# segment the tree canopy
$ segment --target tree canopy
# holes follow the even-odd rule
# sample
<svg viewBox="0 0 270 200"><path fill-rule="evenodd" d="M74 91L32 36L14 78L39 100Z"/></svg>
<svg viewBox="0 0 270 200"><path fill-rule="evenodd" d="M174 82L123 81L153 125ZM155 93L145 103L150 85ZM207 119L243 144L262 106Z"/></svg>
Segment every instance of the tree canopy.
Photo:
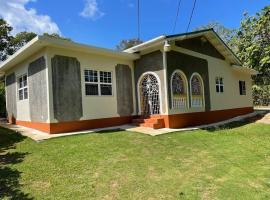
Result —
<svg viewBox="0 0 270 200"><path fill-rule="evenodd" d="M135 38L132 39L122 40L120 42L116 47L116 48L118 51L122 51L126 49L130 48L139 44L143 43L143 41L139 39Z"/></svg>
<svg viewBox="0 0 270 200"><path fill-rule="evenodd" d="M213 28L216 33L220 36L223 41L230 45L230 43L235 34L236 30L227 28L222 24L218 22L214 21L213 22L209 22L208 24L200 26L196 28L195 27L195 31L200 30Z"/></svg>

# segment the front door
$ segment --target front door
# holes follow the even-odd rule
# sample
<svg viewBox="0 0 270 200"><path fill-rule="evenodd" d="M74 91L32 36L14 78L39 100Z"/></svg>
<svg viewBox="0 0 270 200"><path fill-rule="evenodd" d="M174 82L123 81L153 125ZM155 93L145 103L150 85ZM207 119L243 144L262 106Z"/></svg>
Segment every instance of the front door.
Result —
<svg viewBox="0 0 270 200"><path fill-rule="evenodd" d="M140 82L139 88L140 98L139 96L140 100L141 115L146 116L157 114L160 114L160 108L159 89L159 84L157 78L152 74L147 74L143 76Z"/></svg>

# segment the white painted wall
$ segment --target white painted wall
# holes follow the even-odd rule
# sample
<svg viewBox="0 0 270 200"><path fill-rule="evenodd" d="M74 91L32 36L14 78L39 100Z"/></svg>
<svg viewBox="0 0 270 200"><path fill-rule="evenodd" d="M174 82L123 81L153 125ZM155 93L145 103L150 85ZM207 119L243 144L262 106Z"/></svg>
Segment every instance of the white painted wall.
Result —
<svg viewBox="0 0 270 200"><path fill-rule="evenodd" d="M133 68L133 61L124 60L124 59L115 58L108 56L103 56L92 54L88 54L80 52L74 51L58 48L47 48L47 54L49 69L49 93L50 110L51 122L58 122L54 119L53 108L53 98L52 85L51 64L51 60L55 55L59 55L72 57L76 57L80 63L81 71L81 84L83 116L80 120L96 119L105 118L118 117L117 108L117 98L115 70L115 66L118 64L124 64L129 65L132 71L132 82L134 85ZM107 71L112 72L112 80L113 96L85 96L84 69L91 69L101 71ZM135 105L135 87L133 84L133 99L134 115L136 110Z"/></svg>
<svg viewBox="0 0 270 200"><path fill-rule="evenodd" d="M29 88L28 91L28 99L23 100L19 100L18 95L18 78L23 75L26 74L28 74L28 67L30 63L39 58L43 56L45 56L45 51L44 49L31 56L27 59L13 67L11 70L6 73L7 75L13 73L14 71L16 78L16 93L17 111L17 117L16 119L20 121L31 121L30 115L29 96ZM29 80L28 82L28 89L29 87Z"/></svg>

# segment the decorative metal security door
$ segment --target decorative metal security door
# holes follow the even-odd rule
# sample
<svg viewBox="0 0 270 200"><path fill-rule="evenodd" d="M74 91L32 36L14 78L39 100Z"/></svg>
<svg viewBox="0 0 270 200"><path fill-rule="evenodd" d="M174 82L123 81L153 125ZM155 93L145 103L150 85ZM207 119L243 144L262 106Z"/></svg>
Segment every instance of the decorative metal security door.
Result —
<svg viewBox="0 0 270 200"><path fill-rule="evenodd" d="M145 116L156 114L158 114L160 113L160 109L159 90L159 86L157 78L154 75L150 74L146 74L142 79L140 83L139 92L140 90L140 100L141 114Z"/></svg>

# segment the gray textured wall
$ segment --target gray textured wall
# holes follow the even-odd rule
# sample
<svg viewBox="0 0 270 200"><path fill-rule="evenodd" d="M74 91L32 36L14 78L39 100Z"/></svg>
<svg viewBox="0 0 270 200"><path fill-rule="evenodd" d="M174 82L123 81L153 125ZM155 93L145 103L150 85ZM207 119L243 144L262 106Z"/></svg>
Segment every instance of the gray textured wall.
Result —
<svg viewBox="0 0 270 200"><path fill-rule="evenodd" d="M79 120L83 115L82 109L81 76L80 63L76 58L57 55L51 59L52 71L53 100L54 112L54 117L59 121L70 121Z"/></svg>
<svg viewBox="0 0 270 200"><path fill-rule="evenodd" d="M132 86L133 88L132 81L132 76L130 67L127 65L126 65L119 64L115 66L116 76L116 81L117 101L117 111L120 116L128 116L132 114L133 112L133 93Z"/></svg>
<svg viewBox="0 0 270 200"><path fill-rule="evenodd" d="M182 47L196 52L217 58L224 60L225 60L224 56L220 54L218 50L208 41L203 41L202 42L201 37L195 37L197 38L188 39L181 41L177 41L175 42L176 46Z"/></svg>
<svg viewBox="0 0 270 200"><path fill-rule="evenodd" d="M177 69L178 69L182 70L185 74L187 78L188 82L188 88L190 88L190 84L189 83L191 76L194 72L196 72L200 74L203 80L204 84L205 105L205 111L210 111L211 107L210 96L209 79L208 64L207 60L195 57L185 54L174 51L172 51L167 53L167 66L168 86L168 93L170 105L170 109L172 107L171 103L171 90L170 79L173 72ZM189 102L191 99L189 96ZM190 106L190 102L189 103Z"/></svg>
<svg viewBox="0 0 270 200"><path fill-rule="evenodd" d="M136 97L136 104L137 112L139 107L138 102L138 97L137 86L140 76L144 73L150 71L150 72L154 72L158 75L161 82L160 87L161 87L161 91L164 91L164 75L163 56L161 51L156 51L145 55L141 56L141 58L135 61L134 73L135 77ZM160 105L160 106L164 112L166 110L165 97L165 93L163 92L161 92L161 96L162 100L161 101L162 105Z"/></svg>
<svg viewBox="0 0 270 200"><path fill-rule="evenodd" d="M48 110L47 95L47 91L46 70L46 62L44 57L41 57L36 60L30 63L28 69L28 77L29 91L29 95L30 113L31 121L40 122L45 122L48 118L48 113L47 108Z"/></svg>
<svg viewBox="0 0 270 200"><path fill-rule="evenodd" d="M8 117L10 117L12 116L16 118L17 116L17 107L16 90L16 78L15 73L12 73L6 76L6 101L7 99L6 105L7 109Z"/></svg>

